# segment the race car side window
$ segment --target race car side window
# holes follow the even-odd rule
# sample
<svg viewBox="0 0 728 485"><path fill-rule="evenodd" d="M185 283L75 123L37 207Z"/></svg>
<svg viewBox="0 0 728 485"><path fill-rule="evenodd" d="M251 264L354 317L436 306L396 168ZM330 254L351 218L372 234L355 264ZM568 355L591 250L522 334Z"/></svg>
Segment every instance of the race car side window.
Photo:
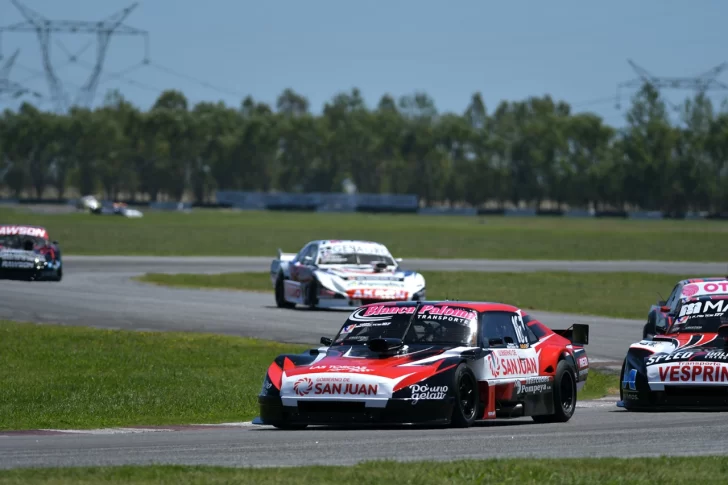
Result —
<svg viewBox="0 0 728 485"><path fill-rule="evenodd" d="M677 284L673 289L665 304L670 307L674 310L679 300L679 296L682 291L682 284Z"/></svg>
<svg viewBox="0 0 728 485"><path fill-rule="evenodd" d="M293 262L299 262L299 263L303 262L303 259L309 250L312 244L313 243L309 243L301 249L294 259Z"/></svg>
<svg viewBox="0 0 728 485"><path fill-rule="evenodd" d="M318 252L318 245L316 244L312 244L306 254L304 254L304 259L302 263L310 265L312 265L316 263ZM311 260L306 260L307 256Z"/></svg>
<svg viewBox="0 0 728 485"><path fill-rule="evenodd" d="M512 320L516 315L511 312L505 312L495 311L493 312L483 312L481 319L481 334L483 337L482 347L486 348L518 348L518 338Z"/></svg>
<svg viewBox="0 0 728 485"><path fill-rule="evenodd" d="M534 333L534 330L530 324L534 320L531 316L527 315L522 319L526 327L527 336L529 344L533 345L539 341L539 337Z"/></svg>

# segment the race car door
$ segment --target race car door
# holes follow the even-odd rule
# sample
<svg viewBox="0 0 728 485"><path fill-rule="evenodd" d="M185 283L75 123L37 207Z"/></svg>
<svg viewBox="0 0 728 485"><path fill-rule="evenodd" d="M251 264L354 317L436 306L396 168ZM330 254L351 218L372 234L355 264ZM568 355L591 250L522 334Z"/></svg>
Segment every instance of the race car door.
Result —
<svg viewBox="0 0 728 485"><path fill-rule="evenodd" d="M308 284L313 280L314 265L318 249L317 243L311 243L302 249L289 266L289 270L290 280L284 281L285 299L293 303L304 304Z"/></svg>
<svg viewBox="0 0 728 485"><path fill-rule="evenodd" d="M486 364L485 374L488 380L497 380L496 384L505 384L521 378L539 376L538 356L529 339L529 331L519 312L495 311L497 312L484 312L481 318L481 334L483 338L482 346L492 352L486 357Z"/></svg>

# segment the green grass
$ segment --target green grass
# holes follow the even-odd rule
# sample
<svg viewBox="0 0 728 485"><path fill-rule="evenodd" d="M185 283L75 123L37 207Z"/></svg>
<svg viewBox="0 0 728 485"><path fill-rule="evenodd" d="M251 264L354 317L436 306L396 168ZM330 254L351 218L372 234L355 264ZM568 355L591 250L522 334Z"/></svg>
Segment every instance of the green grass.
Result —
<svg viewBox="0 0 728 485"><path fill-rule="evenodd" d="M257 415L257 397L265 371L275 356L286 351L302 351L309 347L287 345L235 337L179 333L154 333L4 322L0 322L0 390L0 429L81 428L133 425L158 425L242 421Z"/></svg>
<svg viewBox="0 0 728 485"><path fill-rule="evenodd" d="M257 398L265 371L275 356L281 353L303 351L310 347L278 344L245 338L199 334L124 331L0 321L0 354L2 361L0 374L0 430L35 429L39 428L68 429L144 425L195 424L249 420L258 414ZM604 377L592 371L581 396L600 397L616 384L616 376Z"/></svg>
<svg viewBox="0 0 728 485"><path fill-rule="evenodd" d="M140 466L77 468L21 469L0 472L0 484L23 483L56 484L114 483L137 484L156 484L160 483L179 484L226 484L230 483L251 484L313 483L317 485L349 483L367 485L395 482L403 484L433 485L450 484L525 484L588 485L606 483L655 484L711 483L728 473L728 456L692 456L688 457L672 457L619 459L615 458L523 459L460 460L448 462L428 461L404 463L392 461L370 461L351 466L319 466L268 468L233 468L193 466Z"/></svg>
<svg viewBox="0 0 728 485"><path fill-rule="evenodd" d="M608 220L536 217L484 217L304 213L197 210L190 214L147 211L142 219L130 219L82 214L43 215L0 209L0 222L46 225L52 237L60 241L67 254L110 255L218 255L274 256L278 247L295 253L308 241L318 239L360 238L384 242L396 256L406 258L419 257L452 258L612 260L619 259L712 261L725 261L725 240L728 235L728 221L664 221Z"/></svg>
<svg viewBox="0 0 728 485"><path fill-rule="evenodd" d="M688 276L645 273L603 273L557 272L511 273L423 271L427 284L427 298L432 299L450 299L506 302L523 308L579 314L639 319L646 318L649 306L658 300L658 292L667 297L677 281ZM257 273L192 274L149 274L136 278L141 281L162 285L201 288L222 288L266 292L273 299L272 285L267 272Z"/></svg>

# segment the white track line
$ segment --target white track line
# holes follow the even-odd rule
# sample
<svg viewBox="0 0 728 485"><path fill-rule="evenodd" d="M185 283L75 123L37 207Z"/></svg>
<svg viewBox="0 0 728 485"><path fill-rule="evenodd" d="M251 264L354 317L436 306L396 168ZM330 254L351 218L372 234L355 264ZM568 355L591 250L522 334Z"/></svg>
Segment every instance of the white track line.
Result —
<svg viewBox="0 0 728 485"><path fill-rule="evenodd" d="M85 430L65 429L41 429L41 431L46 431L58 433L79 434L108 435L115 434L131 434L138 433L161 432L169 432L174 431L173 429L153 428L104 428L100 429L89 429Z"/></svg>

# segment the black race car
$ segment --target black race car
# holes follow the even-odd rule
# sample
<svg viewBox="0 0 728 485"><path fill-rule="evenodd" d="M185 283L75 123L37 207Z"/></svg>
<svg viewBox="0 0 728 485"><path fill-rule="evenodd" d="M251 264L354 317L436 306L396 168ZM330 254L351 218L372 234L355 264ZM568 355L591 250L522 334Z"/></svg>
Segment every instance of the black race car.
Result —
<svg viewBox="0 0 728 485"><path fill-rule="evenodd" d="M49 281L61 281L63 274L61 252L58 242L49 240L47 231L44 227L34 226L0 225L0 279L36 281L44 280Z"/></svg>

